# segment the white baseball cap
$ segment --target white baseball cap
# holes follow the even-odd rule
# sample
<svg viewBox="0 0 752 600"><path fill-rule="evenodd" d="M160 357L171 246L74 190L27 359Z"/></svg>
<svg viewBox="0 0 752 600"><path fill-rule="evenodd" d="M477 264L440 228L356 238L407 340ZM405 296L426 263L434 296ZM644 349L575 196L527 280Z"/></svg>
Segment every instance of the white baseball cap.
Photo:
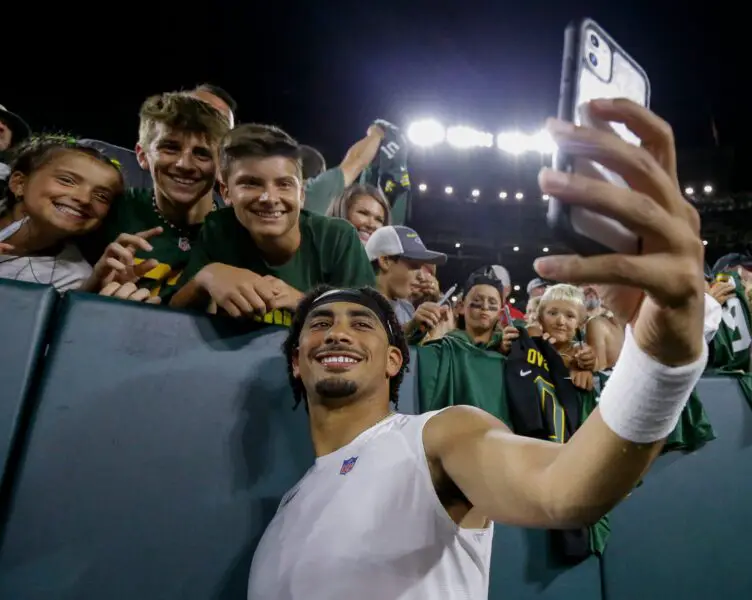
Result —
<svg viewBox="0 0 752 600"><path fill-rule="evenodd" d="M381 257L398 256L421 263L441 265L447 263L447 255L427 249L418 235L413 229L403 226L386 226L378 229L371 235L366 244L365 248L369 261L373 261Z"/></svg>

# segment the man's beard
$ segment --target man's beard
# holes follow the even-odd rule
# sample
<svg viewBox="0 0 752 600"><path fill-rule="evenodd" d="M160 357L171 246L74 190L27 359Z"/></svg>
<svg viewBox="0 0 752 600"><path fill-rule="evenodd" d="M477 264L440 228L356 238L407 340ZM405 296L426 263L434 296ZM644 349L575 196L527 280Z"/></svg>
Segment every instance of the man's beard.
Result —
<svg viewBox="0 0 752 600"><path fill-rule="evenodd" d="M315 385L315 392L323 401L341 399L349 397L357 392L358 386L356 382L340 377L330 377L330 378L319 380Z"/></svg>

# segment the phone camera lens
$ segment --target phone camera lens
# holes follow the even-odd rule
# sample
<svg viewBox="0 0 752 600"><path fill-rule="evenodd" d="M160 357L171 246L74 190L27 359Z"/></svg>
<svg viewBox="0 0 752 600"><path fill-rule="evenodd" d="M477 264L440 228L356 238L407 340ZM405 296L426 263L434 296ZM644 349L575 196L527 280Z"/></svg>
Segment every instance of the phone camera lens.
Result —
<svg viewBox="0 0 752 600"><path fill-rule="evenodd" d="M599 40L597 36L593 34L591 34L590 39L591 44L594 48L598 48L599 46Z"/></svg>
<svg viewBox="0 0 752 600"><path fill-rule="evenodd" d="M593 67L597 67L598 65L598 60L595 54L591 52L588 57L590 62L593 66Z"/></svg>

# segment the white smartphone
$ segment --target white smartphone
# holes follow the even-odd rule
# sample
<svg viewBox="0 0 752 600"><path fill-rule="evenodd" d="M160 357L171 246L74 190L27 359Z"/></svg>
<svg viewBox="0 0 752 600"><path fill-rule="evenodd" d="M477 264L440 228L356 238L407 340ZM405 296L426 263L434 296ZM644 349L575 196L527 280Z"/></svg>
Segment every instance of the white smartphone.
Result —
<svg viewBox="0 0 752 600"><path fill-rule="evenodd" d="M648 108L650 97L650 84L644 69L622 49L608 33L591 19L586 18L569 25L566 30L558 112L559 119L571 122L579 126L591 127L614 133L630 143L640 145L640 140L622 124L600 121L591 115L587 105L590 100L602 98L626 98ZM589 210L564 204L554 197L549 200L548 222L560 239L579 255L591 255L615 252L633 254L640 253L640 239L619 222ZM628 187L625 181L616 173L593 161L570 156L557 149L552 160L554 169L570 173L574 172L607 181L617 186Z"/></svg>

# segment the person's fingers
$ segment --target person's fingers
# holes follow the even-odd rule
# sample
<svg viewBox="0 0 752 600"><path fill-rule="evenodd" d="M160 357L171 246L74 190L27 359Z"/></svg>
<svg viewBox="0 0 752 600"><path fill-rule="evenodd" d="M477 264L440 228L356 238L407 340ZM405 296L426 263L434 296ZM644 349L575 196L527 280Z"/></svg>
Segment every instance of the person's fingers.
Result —
<svg viewBox="0 0 752 600"><path fill-rule="evenodd" d="M243 284L237 290L250 306L251 308L250 312L255 312L261 314L266 314L268 308L273 303L274 295L269 292L268 287L266 291L269 299L265 299L257 292L258 288L264 286L255 286L248 284Z"/></svg>
<svg viewBox="0 0 752 600"><path fill-rule="evenodd" d="M150 296L145 302L146 304L157 305L161 304L162 302L162 298L158 296Z"/></svg>
<svg viewBox="0 0 752 600"><path fill-rule="evenodd" d="M677 169L677 163L673 130L669 124L650 110L628 99L621 98L617 99L599 99L591 101L589 107L592 115L603 121L622 123L640 139L642 147L648 150L668 173L678 184Z"/></svg>
<svg viewBox="0 0 752 600"><path fill-rule="evenodd" d="M120 284L117 282L111 282L105 286L100 290L99 295L111 297L120 287Z"/></svg>
<svg viewBox="0 0 752 600"><path fill-rule="evenodd" d="M579 206L617 220L639 236L657 236L664 237L676 232L676 228L672 223L673 217L655 201L644 194L625 188L617 187L610 183L578 174L569 174L545 168L539 172L539 182L541 190L545 193L553 195L563 203Z"/></svg>
<svg viewBox="0 0 752 600"><path fill-rule="evenodd" d="M218 306L225 310L229 316L236 318L240 317L243 313L241 311L228 297L224 299L221 303L218 303Z"/></svg>
<svg viewBox="0 0 752 600"><path fill-rule="evenodd" d="M629 143L611 133L588 127L577 127L570 123L550 118L545 125L559 147L568 154L582 158L590 159L622 176L630 188L653 198L673 214L677 210L680 202L686 202L677 189L675 182L652 155L643 148Z"/></svg>
<svg viewBox="0 0 752 600"><path fill-rule="evenodd" d="M139 279L144 276L153 269L159 265L159 261L155 259L149 259L144 261L133 267L133 276Z"/></svg>
<svg viewBox="0 0 752 600"><path fill-rule="evenodd" d="M124 273L128 267L120 261L115 258L109 257L105 259L105 265L114 271L120 273Z"/></svg>
<svg viewBox="0 0 752 600"><path fill-rule="evenodd" d="M266 312L267 307L271 306L276 295L283 293L284 289L279 287L288 285L278 280L274 281L276 282L271 283L267 281L262 281L255 284L245 284L240 287L245 290L250 289L251 295L252 295L261 300L263 305L263 311ZM249 296L246 297L250 300ZM258 310L262 310L260 307Z"/></svg>
<svg viewBox="0 0 752 600"><path fill-rule="evenodd" d="M143 288L139 288L128 297L129 300L137 302L143 302L147 300L150 296L150 290Z"/></svg>
<svg viewBox="0 0 752 600"><path fill-rule="evenodd" d="M138 234L128 234L124 233L119 235L114 243L123 247L132 253L139 249L148 252L153 250L153 246L145 239Z"/></svg>
<svg viewBox="0 0 752 600"><path fill-rule="evenodd" d="M131 266L134 262L134 256L133 252L117 242L114 242L108 245L106 252L107 256L115 257L126 265Z"/></svg>
<svg viewBox="0 0 752 600"><path fill-rule="evenodd" d="M616 254L608 254L588 257L573 255L564 255L538 258L534 264L534 268L539 275L548 279L576 284L588 281L597 281L602 284L617 284L645 290L663 303L674 306L682 304L686 299L687 289L695 287L696 283L702 281L702 274L698 269L699 263L689 258L682 260L671 254L627 255ZM672 273L672 277L667 277L666 273Z"/></svg>
<svg viewBox="0 0 752 600"><path fill-rule="evenodd" d="M137 288L134 283L129 282L121 285L119 289L114 292L114 297L122 299L128 299L136 292Z"/></svg>
<svg viewBox="0 0 752 600"><path fill-rule="evenodd" d="M0 242L0 254L5 254L10 253L14 250L14 246L11 244Z"/></svg>

